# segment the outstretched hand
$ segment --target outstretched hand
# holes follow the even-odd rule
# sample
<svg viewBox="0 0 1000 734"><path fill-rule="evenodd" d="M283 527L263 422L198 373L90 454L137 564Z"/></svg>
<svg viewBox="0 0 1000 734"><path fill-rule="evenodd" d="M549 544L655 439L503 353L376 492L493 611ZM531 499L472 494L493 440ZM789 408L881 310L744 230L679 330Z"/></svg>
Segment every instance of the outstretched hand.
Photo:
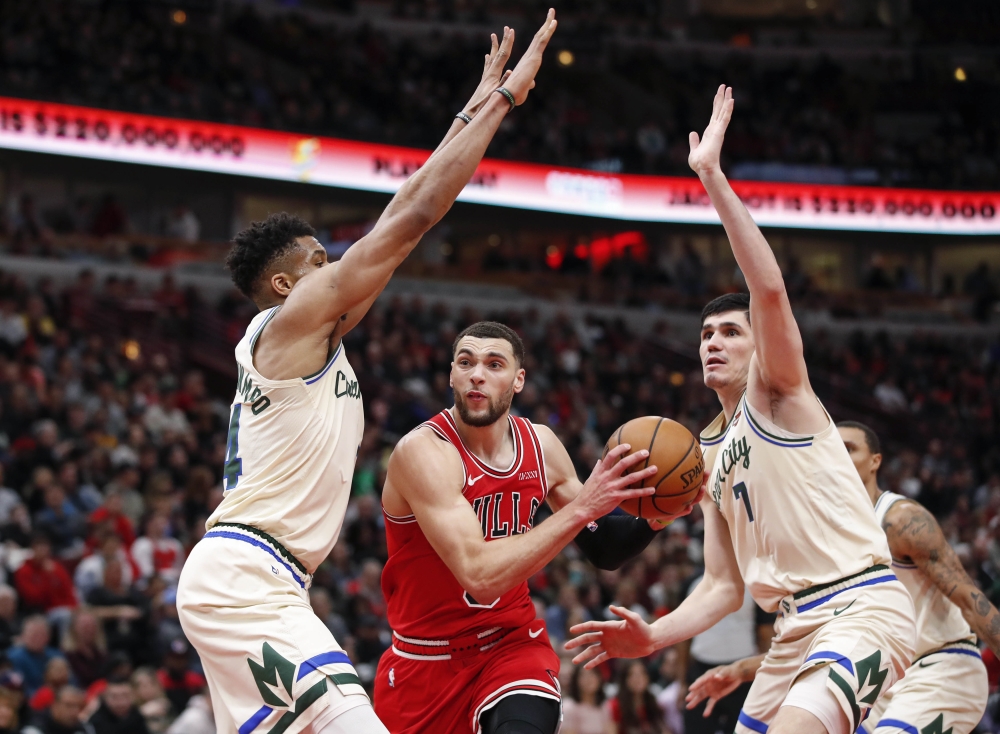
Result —
<svg viewBox="0 0 1000 734"><path fill-rule="evenodd" d="M529 92L535 85L534 79L540 67L544 50L556 29L555 10L550 7L545 21L533 38L530 45L515 67L504 85L513 96L517 106L523 104L527 97Z"/></svg>
<svg viewBox="0 0 1000 734"><path fill-rule="evenodd" d="M713 112L709 123L700 140L697 132L692 131L689 135L690 150L688 162L692 170L700 176L720 170L720 162L721 150L725 132L731 119L734 103L732 96L732 88L721 84L713 101Z"/></svg>
<svg viewBox="0 0 1000 734"><path fill-rule="evenodd" d="M572 626L569 633L577 636L565 643L565 650L584 649L572 659L574 664L585 663L585 668L591 669L612 658L638 658L647 656L656 649L651 628L639 615L626 608L611 605L610 609L615 615L622 617L620 621L587 622Z"/></svg>
<svg viewBox="0 0 1000 734"><path fill-rule="evenodd" d="M481 81L463 111L472 118L477 113L497 88L505 83L511 74L511 70L503 70L510 58L515 36L514 29L505 26L502 38L499 42L496 34L491 34L491 52L485 56L484 68Z"/></svg>
<svg viewBox="0 0 1000 734"><path fill-rule="evenodd" d="M709 717L719 701L734 691L744 681L738 662L716 667L706 672L690 685L685 700L687 710L691 710L703 700L708 699L703 715L705 717Z"/></svg>

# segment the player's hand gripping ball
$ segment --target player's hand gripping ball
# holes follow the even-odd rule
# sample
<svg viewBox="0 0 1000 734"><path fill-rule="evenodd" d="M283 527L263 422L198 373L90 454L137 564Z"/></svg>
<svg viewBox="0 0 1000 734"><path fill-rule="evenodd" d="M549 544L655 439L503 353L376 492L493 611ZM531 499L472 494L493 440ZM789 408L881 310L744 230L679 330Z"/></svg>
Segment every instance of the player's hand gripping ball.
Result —
<svg viewBox="0 0 1000 734"><path fill-rule="evenodd" d="M649 452L648 460L635 466L636 471L653 464L660 469L659 473L636 486L655 487L656 491L653 495L626 500L620 505L621 509L635 516L649 520L671 520L677 515L684 512L697 499L703 483L704 462L699 443L687 428L672 420L655 416L646 416L629 421L618 429L608 441L604 449L604 455L621 443L630 444L633 453L646 448Z"/></svg>

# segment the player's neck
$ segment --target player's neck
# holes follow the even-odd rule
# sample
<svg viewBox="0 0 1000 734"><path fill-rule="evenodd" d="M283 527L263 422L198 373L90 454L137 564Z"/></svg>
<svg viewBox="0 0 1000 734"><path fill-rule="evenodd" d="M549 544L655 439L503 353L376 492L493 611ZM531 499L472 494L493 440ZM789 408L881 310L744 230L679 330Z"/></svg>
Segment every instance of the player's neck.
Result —
<svg viewBox="0 0 1000 734"><path fill-rule="evenodd" d="M465 423L457 410L453 406L450 410L460 436L466 447L477 457L488 465L499 468L507 466L512 460L514 447L513 440L507 413L490 425L481 427L471 426Z"/></svg>
<svg viewBox="0 0 1000 734"><path fill-rule="evenodd" d="M875 504L882 493L882 491L878 485L876 480L874 478L865 483L865 487L873 504Z"/></svg>
<svg viewBox="0 0 1000 734"><path fill-rule="evenodd" d="M727 388L715 390L718 398L722 406L727 425L732 419L742 396L746 388L745 384L735 388Z"/></svg>

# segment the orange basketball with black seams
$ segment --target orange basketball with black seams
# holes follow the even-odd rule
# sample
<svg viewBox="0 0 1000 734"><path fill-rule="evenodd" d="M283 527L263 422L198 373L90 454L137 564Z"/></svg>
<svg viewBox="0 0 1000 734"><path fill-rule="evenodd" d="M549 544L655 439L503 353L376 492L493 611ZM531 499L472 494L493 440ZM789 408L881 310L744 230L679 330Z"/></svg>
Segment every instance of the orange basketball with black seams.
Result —
<svg viewBox="0 0 1000 734"><path fill-rule="evenodd" d="M645 449L649 451L648 460L635 466L632 470L637 471L654 464L659 471L656 475L645 480L643 484L632 486L655 487L655 495L626 500L619 506L625 511L635 516L647 519L664 519L683 511L696 499L702 485L704 462L699 443L687 428L675 421L657 416L647 416L634 419L621 426L606 443L604 455L623 442L630 445L630 454Z"/></svg>

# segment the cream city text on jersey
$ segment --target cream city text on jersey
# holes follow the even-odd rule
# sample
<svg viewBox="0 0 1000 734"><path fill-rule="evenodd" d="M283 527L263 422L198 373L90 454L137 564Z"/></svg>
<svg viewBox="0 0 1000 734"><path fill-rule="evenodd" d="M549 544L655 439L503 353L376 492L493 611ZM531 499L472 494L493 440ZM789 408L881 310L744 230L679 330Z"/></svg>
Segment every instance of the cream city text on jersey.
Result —
<svg viewBox="0 0 1000 734"><path fill-rule="evenodd" d="M719 458L720 467L715 476L712 488L713 500L718 507L721 496L721 485L736 465L742 463L743 469L748 469L750 461L750 447L746 435L737 440L733 440L721 450Z"/></svg>

